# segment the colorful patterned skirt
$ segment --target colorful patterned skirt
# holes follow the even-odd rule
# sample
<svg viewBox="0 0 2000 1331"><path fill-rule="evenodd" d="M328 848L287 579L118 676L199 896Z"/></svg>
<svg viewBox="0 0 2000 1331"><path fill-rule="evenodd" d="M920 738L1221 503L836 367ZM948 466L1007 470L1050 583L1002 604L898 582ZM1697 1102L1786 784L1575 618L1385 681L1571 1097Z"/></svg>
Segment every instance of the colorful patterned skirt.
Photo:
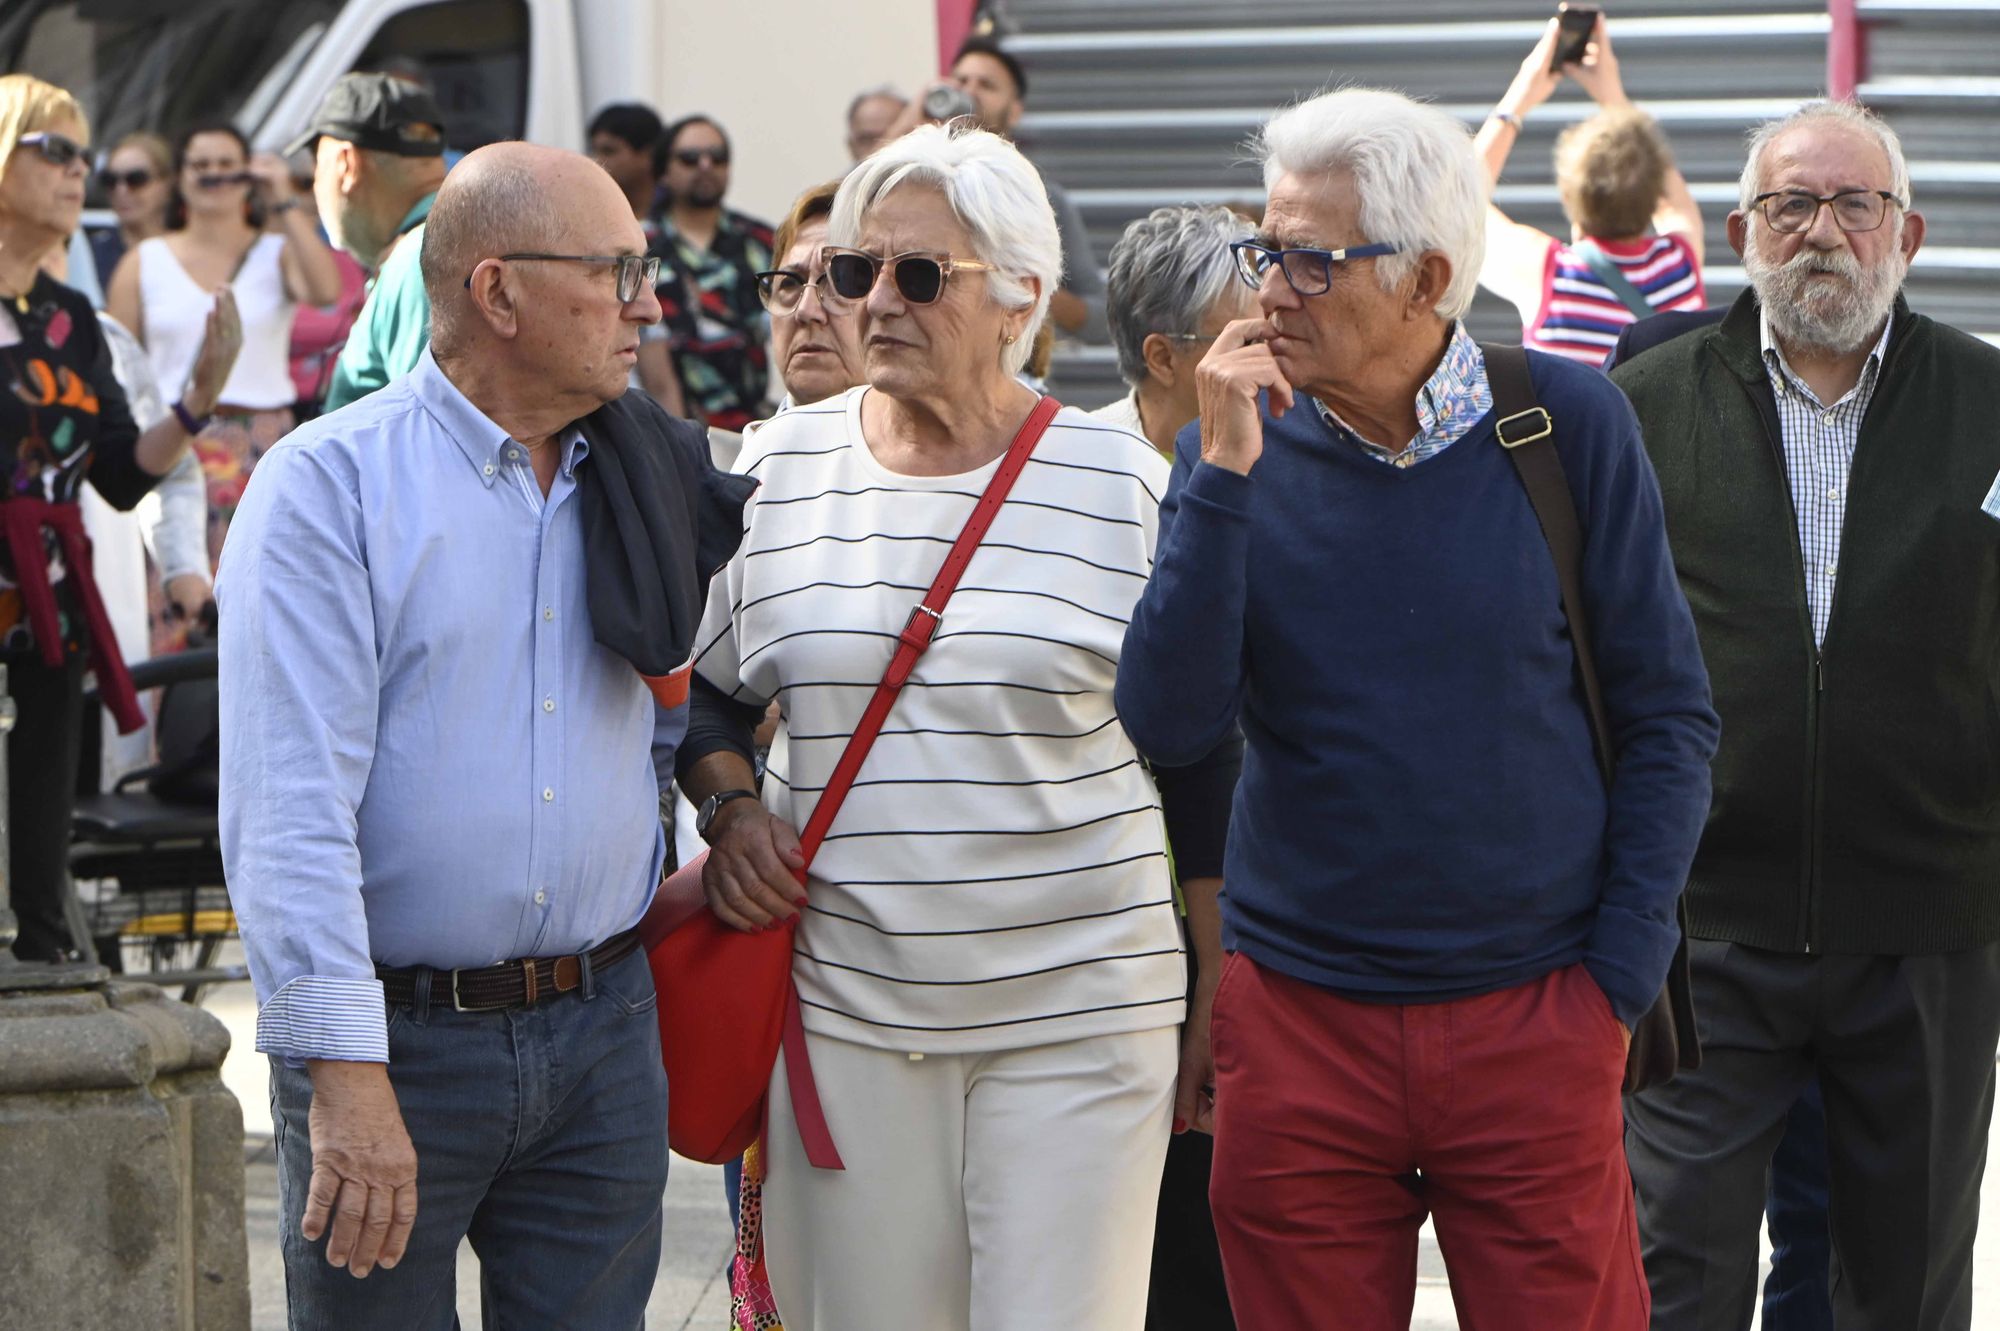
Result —
<svg viewBox="0 0 2000 1331"><path fill-rule="evenodd" d="M263 454L294 427L295 421L291 407L251 410L221 406L193 442L208 491L208 536L211 567L219 561L224 538L254 467Z"/></svg>

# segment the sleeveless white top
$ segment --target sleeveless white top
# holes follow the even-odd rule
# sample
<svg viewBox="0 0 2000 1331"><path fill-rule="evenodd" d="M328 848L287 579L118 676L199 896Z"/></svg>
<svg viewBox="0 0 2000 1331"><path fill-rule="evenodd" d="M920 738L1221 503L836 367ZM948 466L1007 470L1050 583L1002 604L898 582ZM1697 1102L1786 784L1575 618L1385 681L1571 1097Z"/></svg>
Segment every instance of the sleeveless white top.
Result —
<svg viewBox="0 0 2000 1331"><path fill-rule="evenodd" d="M292 405L297 395L289 370L289 351L296 304L286 294L280 263L285 237L265 233L256 240L232 283L243 327L243 347L221 394L220 403L248 409L273 409ZM137 247L145 347L162 392L170 402L181 397L203 340L213 297L186 272L162 236L144 241Z"/></svg>

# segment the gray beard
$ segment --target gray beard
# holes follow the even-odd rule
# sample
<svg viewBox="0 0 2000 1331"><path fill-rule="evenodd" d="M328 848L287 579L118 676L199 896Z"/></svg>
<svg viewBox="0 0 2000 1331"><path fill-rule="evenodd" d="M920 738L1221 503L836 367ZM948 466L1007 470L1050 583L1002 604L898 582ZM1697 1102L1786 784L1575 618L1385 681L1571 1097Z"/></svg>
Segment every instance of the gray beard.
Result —
<svg viewBox="0 0 2000 1331"><path fill-rule="evenodd" d="M1775 333L1785 342L1839 354L1860 350L1876 335L1892 307L1909 265L1899 249L1893 251L1871 269L1863 266L1851 253L1804 248L1788 262L1774 266L1766 263L1753 243L1743 254L1744 270ZM1832 279L1814 277L1820 273L1833 273Z"/></svg>

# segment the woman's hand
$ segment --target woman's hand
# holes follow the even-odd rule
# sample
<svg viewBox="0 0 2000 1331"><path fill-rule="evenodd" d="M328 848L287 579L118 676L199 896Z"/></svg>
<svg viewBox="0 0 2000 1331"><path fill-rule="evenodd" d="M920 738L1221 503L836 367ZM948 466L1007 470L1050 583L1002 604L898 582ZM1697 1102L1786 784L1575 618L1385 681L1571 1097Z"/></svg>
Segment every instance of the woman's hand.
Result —
<svg viewBox="0 0 2000 1331"><path fill-rule="evenodd" d="M1496 107L1497 112L1524 117L1552 95L1563 75L1551 70L1559 29L1559 19L1550 18L1540 39L1521 65L1510 87Z"/></svg>
<svg viewBox="0 0 2000 1331"><path fill-rule="evenodd" d="M243 335L239 313L232 291L226 286L217 290L207 323L205 336L182 396L182 404L194 416L206 416L212 413L220 401L220 395L241 350Z"/></svg>
<svg viewBox="0 0 2000 1331"><path fill-rule="evenodd" d="M703 886L710 908L723 923L744 932L767 930L796 915L807 899L799 880L805 861L795 829L770 813L755 799L737 798L718 809L711 827L710 850L703 872Z"/></svg>
<svg viewBox="0 0 2000 1331"><path fill-rule="evenodd" d="M1600 13L1581 62L1573 62L1565 66L1565 71L1601 108L1620 107L1630 103L1623 88L1619 66L1608 36L1608 28L1605 18Z"/></svg>
<svg viewBox="0 0 2000 1331"><path fill-rule="evenodd" d="M255 192L267 209L294 200L296 196L288 164L272 152L255 153L248 164L248 172L253 178Z"/></svg>
<svg viewBox="0 0 2000 1331"><path fill-rule="evenodd" d="M1186 1020L1183 1027L1180 1066L1175 1099L1173 1130L1177 1134L1190 1129L1210 1134L1214 1133L1214 1061L1210 1036L1215 996L1220 974L1204 971L1198 975L1195 990L1189 1002Z"/></svg>

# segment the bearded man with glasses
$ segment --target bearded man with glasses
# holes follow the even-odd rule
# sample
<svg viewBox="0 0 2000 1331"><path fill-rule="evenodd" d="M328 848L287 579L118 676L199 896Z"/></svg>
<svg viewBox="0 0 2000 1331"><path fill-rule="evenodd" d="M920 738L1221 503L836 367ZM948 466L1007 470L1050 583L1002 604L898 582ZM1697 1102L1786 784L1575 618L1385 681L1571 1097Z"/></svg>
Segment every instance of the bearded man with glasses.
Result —
<svg viewBox="0 0 2000 1331"><path fill-rule="evenodd" d="M1463 1323L1489 1330L1640 1331L1647 1319L1619 1112L1630 1030L1659 994L1677 941L1674 911L1705 809L1716 728L1686 600L1675 583L1657 491L1628 405L1598 372L1554 355L1483 350L1462 327L1484 254L1484 189L1470 138L1453 118L1395 93L1355 89L1321 95L1273 118L1259 141L1269 199L1259 236L1233 246L1261 313L1226 326L1198 369L1200 418L1180 434L1153 574L1125 637L1116 697L1123 728L1154 762L1186 762L1240 723L1247 748L1227 844L1219 946L1229 952L1197 1045L1195 1120L1217 1138L1210 1195L1236 1324L1404 1331L1411 1321L1420 1225L1434 1215ZM1496 409L1502 358L1532 379L1581 528L1580 579L1611 743L1600 768L1556 564L1511 453L1523 421Z"/></svg>
<svg viewBox="0 0 2000 1331"><path fill-rule="evenodd" d="M1814 103L1754 135L1727 233L1752 284L1719 324L1644 352L1612 375L1638 408L1724 724L1712 809L1687 889L1693 986L1706 1052L1700 1069L1628 1101L1629 1148L1657 1329L1741 1327L1751 1316L1767 1165L1795 1100L1816 1078L1824 1105L1834 1255L1833 1325L1919 1331L1970 1326L1974 1247L2000 1037L2000 730L1994 682L2000 675L2000 436L1985 398L2000 375L2000 352L1911 310L1899 289L1925 234L1897 135L1879 118L1846 103Z"/></svg>

